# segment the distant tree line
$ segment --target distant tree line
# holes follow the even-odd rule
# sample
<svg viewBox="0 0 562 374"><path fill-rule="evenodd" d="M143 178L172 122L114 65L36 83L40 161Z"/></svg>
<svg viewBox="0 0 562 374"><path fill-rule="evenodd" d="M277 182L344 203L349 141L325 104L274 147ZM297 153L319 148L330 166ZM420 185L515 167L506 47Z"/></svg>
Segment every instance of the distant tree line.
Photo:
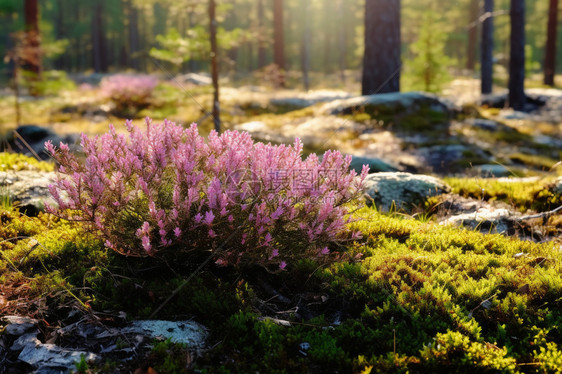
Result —
<svg viewBox="0 0 562 374"><path fill-rule="evenodd" d="M482 93L490 92L494 64L505 67L510 76L509 84L514 95L527 70L544 71L544 83L553 85L555 72L562 61L560 49L556 50L558 0L541 1L521 0L459 0L451 3L432 0L216 0L216 45L222 73L228 72L247 73L274 64L280 69L280 86L285 84L284 71L301 70L305 88L309 87L309 72L338 73L344 81L349 70L363 69L363 93L394 91L400 88L400 74L409 71L425 75L425 88L429 87L430 72L420 73L413 64L446 64L446 68L482 73ZM43 47L55 43L64 44L64 53L41 54L41 66L30 69L57 69L72 72L104 72L130 70L150 72L162 68L153 63L156 58L175 71L211 70L209 0L3 0L0 4L0 53L5 55L15 42L7 36L17 30L35 31ZM4 62L1 68L8 77L11 62ZM431 26L434 32L423 31Z"/></svg>

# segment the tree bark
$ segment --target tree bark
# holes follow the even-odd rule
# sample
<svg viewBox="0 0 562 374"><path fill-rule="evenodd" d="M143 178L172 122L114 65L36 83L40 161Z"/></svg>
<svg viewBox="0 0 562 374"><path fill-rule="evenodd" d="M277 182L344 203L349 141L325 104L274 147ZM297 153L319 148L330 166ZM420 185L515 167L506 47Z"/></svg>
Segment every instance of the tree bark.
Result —
<svg viewBox="0 0 562 374"><path fill-rule="evenodd" d="M525 68L525 0L511 0L510 18L511 18L510 53L509 72L509 81L508 85L509 93L509 106L515 110L524 111L526 100L524 90Z"/></svg>
<svg viewBox="0 0 562 374"><path fill-rule="evenodd" d="M346 10L347 8L344 3L344 0L339 0L337 4L338 8L339 20L339 53L339 62L340 76L343 84L346 80L345 69L346 71L347 44L347 40L346 17Z"/></svg>
<svg viewBox="0 0 562 374"><path fill-rule="evenodd" d="M544 75L544 85L554 86L555 66L556 66L557 32L558 4L558 0L550 0L547 33L546 50L545 54Z"/></svg>
<svg viewBox="0 0 562 374"><path fill-rule="evenodd" d="M274 4L274 62L281 71L281 76L283 76L285 68L284 39L283 14L283 0L273 0ZM279 84L282 87L286 86L283 78L281 78Z"/></svg>
<svg viewBox="0 0 562 374"><path fill-rule="evenodd" d="M57 0L56 5L56 10L57 10L56 14L54 27L55 31L55 36L57 40L64 39L65 35L64 16L62 0ZM60 70L65 70L63 69L69 70L68 64L65 65L65 60L67 59L65 55L61 55L55 59L54 64L55 69Z"/></svg>
<svg viewBox="0 0 562 374"><path fill-rule="evenodd" d="M484 8L483 10L485 18L482 26L481 55L481 94L489 94L492 92L493 78L493 60L494 38L493 36L494 32L494 20L492 15L494 10L494 0L484 0Z"/></svg>
<svg viewBox="0 0 562 374"><path fill-rule="evenodd" d="M38 19L39 19L39 9L37 0L25 0L24 5L25 28L27 43L26 48L29 48L29 57L25 64L25 69L35 74L36 74L36 79L40 79L42 71L42 61L40 47L40 35Z"/></svg>
<svg viewBox="0 0 562 374"><path fill-rule="evenodd" d="M266 54L265 32L264 28L265 22L265 12L264 7L263 0L258 0L257 5L258 36L258 70L264 67L267 65Z"/></svg>
<svg viewBox="0 0 562 374"><path fill-rule="evenodd" d="M323 52L324 56L322 66L323 73L327 75L332 72L332 63L331 65L333 31L334 27L333 16L333 8L334 0L324 0L322 7L325 13L322 15L323 21L323 29L321 33L323 36Z"/></svg>
<svg viewBox="0 0 562 374"><path fill-rule="evenodd" d="M211 59L212 81L214 90L213 103L213 109L212 114L216 131L220 133L220 115L219 92L219 75L217 49L217 31L216 8L215 0L209 0L210 35L211 49Z"/></svg>
<svg viewBox="0 0 562 374"><path fill-rule="evenodd" d="M365 49L363 63L362 88L362 95L368 95L377 93L398 92L400 89L400 71L401 67L400 54L401 48L400 25L400 0L366 0L365 11Z"/></svg>
<svg viewBox="0 0 562 374"><path fill-rule="evenodd" d="M138 70L140 66L138 53L139 47L138 19L138 11L135 6L129 0L125 3L127 4L129 20L129 58L130 64L132 69Z"/></svg>
<svg viewBox="0 0 562 374"><path fill-rule="evenodd" d="M164 6L157 2L156 1L153 5L154 22L153 27L153 35L162 35L166 33L166 22L168 14L167 10Z"/></svg>
<svg viewBox="0 0 562 374"><path fill-rule="evenodd" d="M92 39L93 65L95 72L106 72L108 68L107 57L107 53L105 33L103 22L103 0L95 0L93 5L94 11L92 18L92 33L91 35Z"/></svg>
<svg viewBox="0 0 562 374"><path fill-rule="evenodd" d="M301 47L301 66L303 81L304 90L307 91L310 89L309 71L310 71L310 59L311 37L310 16L311 18L310 9L310 4L309 0L302 0L302 23L303 31Z"/></svg>
<svg viewBox="0 0 562 374"><path fill-rule="evenodd" d="M479 15L479 0L470 0L470 8L469 10L471 26L468 31L467 57L466 66L466 70L474 71L475 67L476 59L476 46L478 34L478 28L479 22L477 22Z"/></svg>

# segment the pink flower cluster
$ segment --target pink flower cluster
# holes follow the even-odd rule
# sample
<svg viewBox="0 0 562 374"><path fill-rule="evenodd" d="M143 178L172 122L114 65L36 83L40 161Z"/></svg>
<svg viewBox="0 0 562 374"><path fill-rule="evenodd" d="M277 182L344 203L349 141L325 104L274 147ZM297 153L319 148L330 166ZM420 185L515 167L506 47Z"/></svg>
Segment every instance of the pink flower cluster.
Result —
<svg viewBox="0 0 562 374"><path fill-rule="evenodd" d="M127 122L129 135L117 134L112 124L108 133L91 139L83 134L81 144L85 154L85 162L80 162L62 142L57 149L50 142L46 143L47 150L60 164L58 180L48 188L58 205L46 208L52 213L67 219L84 222L103 236L108 247L121 253L134 256L152 256L167 248L182 251L214 251L216 263L227 265L256 264L282 270L289 262L304 258L327 258L335 242L357 237L357 233L348 232L346 225L350 220L349 207L359 199L368 169L365 165L360 176L348 169L352 157L333 151L326 152L321 161L313 154L302 160L302 143L297 139L293 146L254 143L249 134L226 130L221 136L213 131L205 142L194 123L188 129L165 120L163 124L154 124L147 118L145 132Z"/></svg>
<svg viewBox="0 0 562 374"><path fill-rule="evenodd" d="M115 103L118 110L122 110L125 108L134 108L141 109L147 107L150 102L153 91L158 83L158 79L152 76L146 75L137 75L117 74L102 79L100 86L102 95L110 99Z"/></svg>

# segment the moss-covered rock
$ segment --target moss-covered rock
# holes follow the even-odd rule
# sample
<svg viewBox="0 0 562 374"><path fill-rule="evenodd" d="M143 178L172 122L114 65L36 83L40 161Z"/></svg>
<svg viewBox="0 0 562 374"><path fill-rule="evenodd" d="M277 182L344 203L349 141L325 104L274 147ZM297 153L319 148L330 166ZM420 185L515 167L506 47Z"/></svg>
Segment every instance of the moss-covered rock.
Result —
<svg viewBox="0 0 562 374"><path fill-rule="evenodd" d="M385 127L404 132L435 131L448 131L451 112L447 105L434 95L418 92L409 92L407 93L390 93L356 97L350 99L336 100L319 107L318 112L324 115L356 115L360 113L364 113L377 120L383 122Z"/></svg>

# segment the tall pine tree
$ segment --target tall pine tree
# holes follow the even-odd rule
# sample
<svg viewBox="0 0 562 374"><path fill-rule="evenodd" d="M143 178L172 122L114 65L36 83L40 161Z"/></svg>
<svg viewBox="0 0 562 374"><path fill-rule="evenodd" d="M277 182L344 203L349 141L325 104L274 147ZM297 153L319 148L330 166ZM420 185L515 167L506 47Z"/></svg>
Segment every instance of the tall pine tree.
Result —
<svg viewBox="0 0 562 374"><path fill-rule="evenodd" d="M494 0L484 0L483 16L485 17L482 27L481 54L481 94L489 94L492 92L493 76L493 60L494 38L494 20L493 16L494 8Z"/></svg>
<svg viewBox="0 0 562 374"><path fill-rule="evenodd" d="M547 30L547 37L544 70L544 84L554 86L554 80L556 61L557 28L558 10L558 0L550 0Z"/></svg>
<svg viewBox="0 0 562 374"><path fill-rule="evenodd" d="M400 24L400 0L366 0L365 7L365 48L363 62L362 87L362 94L366 95L378 93L397 92L400 90L400 74L401 64L400 55L401 47Z"/></svg>
<svg viewBox="0 0 562 374"><path fill-rule="evenodd" d="M509 82L508 84L509 94L508 98L509 106L518 111L524 111L526 100L524 90L525 68L525 0L511 0L510 18L511 22L510 49L509 74Z"/></svg>
<svg viewBox="0 0 562 374"><path fill-rule="evenodd" d="M285 69L285 54L284 50L285 46L284 34L283 13L283 0L273 0L274 4L273 15L274 13L274 63L280 70L282 73ZM283 78L281 78L279 83L282 87L286 86ZM283 76L283 73L280 74Z"/></svg>
<svg viewBox="0 0 562 374"><path fill-rule="evenodd" d="M38 0L25 0L24 5L24 10L26 43L25 48L27 48L26 52L28 57L25 62L25 69L35 74L35 79L40 79L42 70L42 63L40 47L39 15L39 9Z"/></svg>

